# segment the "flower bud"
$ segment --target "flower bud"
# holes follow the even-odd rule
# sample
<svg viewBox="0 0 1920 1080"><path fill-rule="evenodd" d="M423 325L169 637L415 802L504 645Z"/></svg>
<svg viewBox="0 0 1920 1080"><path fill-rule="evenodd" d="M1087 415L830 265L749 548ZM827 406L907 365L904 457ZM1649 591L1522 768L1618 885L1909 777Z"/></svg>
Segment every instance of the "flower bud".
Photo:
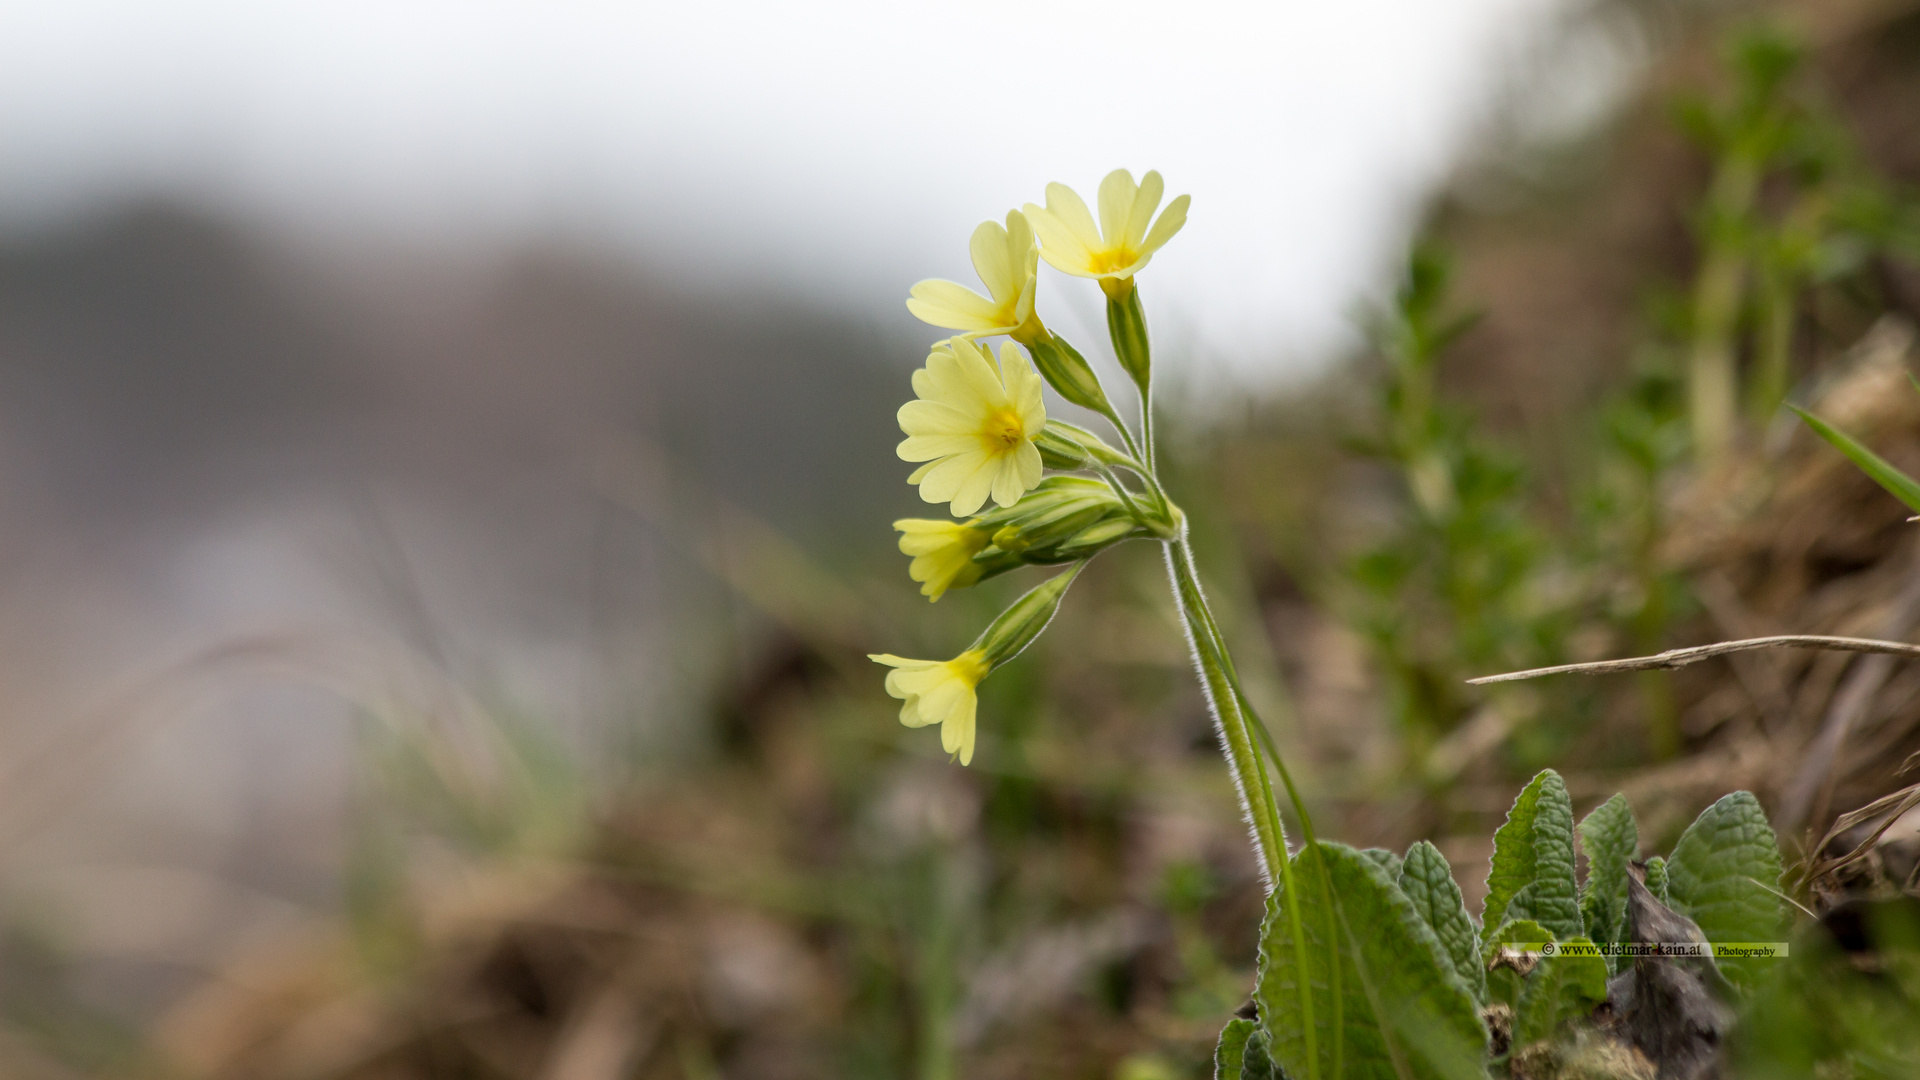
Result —
<svg viewBox="0 0 1920 1080"><path fill-rule="evenodd" d="M1083 563L1057 575L1025 594L997 618L982 634L969 651L983 654L988 667L997 667L1016 656L1041 633L1057 611L1062 598L1081 568Z"/></svg>

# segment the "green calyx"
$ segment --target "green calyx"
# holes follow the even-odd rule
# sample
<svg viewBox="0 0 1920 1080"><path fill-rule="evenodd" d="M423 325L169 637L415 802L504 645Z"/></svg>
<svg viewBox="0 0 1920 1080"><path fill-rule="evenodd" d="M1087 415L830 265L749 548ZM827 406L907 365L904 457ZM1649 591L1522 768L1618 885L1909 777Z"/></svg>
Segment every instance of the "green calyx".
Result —
<svg viewBox="0 0 1920 1080"><path fill-rule="evenodd" d="M1151 383L1151 358L1147 327L1139 292L1130 278L1124 280L1125 288L1106 289L1107 297L1106 310L1109 333L1116 357L1138 387L1145 393Z"/></svg>
<svg viewBox="0 0 1920 1080"><path fill-rule="evenodd" d="M1042 632L1058 610L1061 600L1085 562L1081 562L1027 592L990 624L970 648L982 652L989 667L996 667L1015 657Z"/></svg>

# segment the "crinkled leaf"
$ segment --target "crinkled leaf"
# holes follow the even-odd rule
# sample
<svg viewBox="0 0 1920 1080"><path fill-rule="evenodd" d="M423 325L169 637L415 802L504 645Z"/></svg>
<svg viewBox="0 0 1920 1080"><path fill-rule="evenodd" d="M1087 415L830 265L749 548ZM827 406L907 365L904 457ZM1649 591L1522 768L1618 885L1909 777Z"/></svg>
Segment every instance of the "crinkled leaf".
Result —
<svg viewBox="0 0 1920 1080"><path fill-rule="evenodd" d="M1815 416L1789 403L1788 407L1801 417L1815 432L1850 459L1873 480L1913 510L1920 513L1920 483L1860 443Z"/></svg>
<svg viewBox="0 0 1920 1080"><path fill-rule="evenodd" d="M1588 872L1581 899L1581 912L1588 936L1594 942L1612 944L1624 941L1628 866L1638 847L1637 823L1624 796L1617 793L1581 821L1579 830L1588 863Z"/></svg>
<svg viewBox="0 0 1920 1080"><path fill-rule="evenodd" d="M1604 959L1596 955L1557 955L1542 958L1521 989L1515 1015L1514 1044L1518 1048L1550 1037L1563 1020L1586 1015L1607 998L1608 969ZM1589 946L1593 943L1583 937L1564 944Z"/></svg>
<svg viewBox="0 0 1920 1080"><path fill-rule="evenodd" d="M1647 860L1645 868L1645 886L1663 903L1669 903L1667 863L1665 857L1654 856Z"/></svg>
<svg viewBox="0 0 1920 1080"><path fill-rule="evenodd" d="M1250 1037L1256 1033L1257 1025L1252 1019L1236 1018L1229 1021L1220 1034L1215 1053L1215 1080L1241 1080L1246 1047Z"/></svg>
<svg viewBox="0 0 1920 1080"><path fill-rule="evenodd" d="M1488 933L1509 919L1532 919L1561 938L1571 938L1585 933L1578 906L1571 802L1560 774L1548 768L1537 775L1520 794L1506 821L1495 834L1495 851L1488 878L1488 894L1483 916L1483 933Z"/></svg>
<svg viewBox="0 0 1920 1080"><path fill-rule="evenodd" d="M1290 1077L1302 1078L1314 1073L1328 1080L1410 1080L1483 1078L1486 1032L1473 999L1458 978L1436 934L1377 862L1349 846L1325 842L1294 857L1292 879L1311 909L1302 929L1307 939L1307 971L1300 968L1291 926L1283 906L1284 883L1270 898L1262 935L1256 999L1272 1056ZM1317 1070L1309 1070L1299 988L1305 982L1313 1002ZM1335 904L1333 927L1323 917L1321 866ZM1337 939L1338 950L1329 950L1329 929Z"/></svg>
<svg viewBox="0 0 1920 1080"><path fill-rule="evenodd" d="M1724 797L1701 813L1682 835L1666 864L1668 905L1695 922L1710 943L1780 941L1784 930L1784 909L1777 895L1782 864L1777 840L1756 797L1741 790ZM1719 960L1721 971L1737 984L1750 987L1772 960L1732 957Z"/></svg>
<svg viewBox="0 0 1920 1080"><path fill-rule="evenodd" d="M1461 891L1453 878L1448 861L1432 843L1422 840L1412 845L1401 863L1396 883L1439 940L1453 970L1476 1001L1484 1004L1486 997L1485 970L1481 963L1477 932L1467 912Z"/></svg>
<svg viewBox="0 0 1920 1080"><path fill-rule="evenodd" d="M1362 854L1372 859L1386 871L1390 879L1397 879L1401 871L1401 858L1390 850L1382 848L1369 848L1361 850Z"/></svg>
<svg viewBox="0 0 1920 1080"><path fill-rule="evenodd" d="M1264 1033L1256 1029L1247 1039L1243 1049L1243 1058L1238 1080L1289 1080L1271 1057L1269 1040Z"/></svg>
<svg viewBox="0 0 1920 1080"><path fill-rule="evenodd" d="M1522 986L1522 978L1512 965L1501 958L1501 950L1507 946L1536 946L1554 941L1551 933L1532 920L1514 920L1503 924L1489 939L1483 953L1486 960L1486 980L1489 1000L1503 1002L1510 1008L1517 1009Z"/></svg>

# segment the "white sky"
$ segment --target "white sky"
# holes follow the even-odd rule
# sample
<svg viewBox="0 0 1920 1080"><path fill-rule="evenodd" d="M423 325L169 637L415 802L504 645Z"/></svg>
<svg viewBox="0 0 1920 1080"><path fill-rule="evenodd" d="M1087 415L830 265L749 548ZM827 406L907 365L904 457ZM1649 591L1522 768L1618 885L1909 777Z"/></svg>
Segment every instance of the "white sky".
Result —
<svg viewBox="0 0 1920 1080"><path fill-rule="evenodd" d="M1194 195L1189 226L1142 278L1157 326L1181 328L1250 371L1274 372L1340 340L1356 293L1378 284L1421 196L1444 172L1472 123L1561 0L1279 0L1267 3L862 2L660 3L192 0L0 0L0 227L31 228L155 190L348 245L368 236L467 245L556 230L625 250L699 280L739 285L744 303L772 276L843 306L893 310L922 275L973 281L964 246L972 227L1064 180L1088 195L1108 168L1161 169L1172 193ZM1047 273L1041 304L1094 311L1091 287Z"/></svg>

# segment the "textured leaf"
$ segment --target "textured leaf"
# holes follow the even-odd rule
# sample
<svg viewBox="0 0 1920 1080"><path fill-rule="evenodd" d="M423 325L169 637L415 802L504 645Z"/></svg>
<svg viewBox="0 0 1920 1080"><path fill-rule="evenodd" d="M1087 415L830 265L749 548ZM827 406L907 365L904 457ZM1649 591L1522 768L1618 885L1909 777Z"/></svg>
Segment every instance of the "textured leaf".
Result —
<svg viewBox="0 0 1920 1080"><path fill-rule="evenodd" d="M1666 864L1668 904L1695 922L1710 943L1780 941L1784 931L1784 909L1775 892L1780 884L1781 862L1777 840L1756 797L1744 790L1727 795L1701 813L1681 836ZM1721 971L1737 984L1750 987L1773 960L1734 957L1719 960Z"/></svg>
<svg viewBox="0 0 1920 1080"><path fill-rule="evenodd" d="M1371 858L1385 870L1390 879L1397 879L1401 871L1401 858L1390 850L1382 848L1370 848L1361 850L1361 854Z"/></svg>
<svg viewBox="0 0 1920 1080"><path fill-rule="evenodd" d="M1290 1077L1305 1078L1312 1072L1328 1080L1410 1080L1483 1078L1486 1032L1473 999L1454 972L1446 950L1410 900L1373 859L1345 845L1321 843L1319 859L1311 849L1294 856L1292 879L1310 906L1304 925L1308 970L1301 970L1279 889L1270 897L1262 935L1256 999L1273 1058ZM1309 1070L1299 988L1304 980L1313 1000L1317 1070ZM1336 906L1331 928L1322 901L1322 861ZM1338 950L1329 949L1328 929L1337 937Z"/></svg>
<svg viewBox="0 0 1920 1080"><path fill-rule="evenodd" d="M1241 1067L1237 1080L1287 1080L1284 1074L1274 1062L1270 1054L1269 1042L1265 1034L1255 1028L1244 1044Z"/></svg>
<svg viewBox="0 0 1920 1080"><path fill-rule="evenodd" d="M1500 956L1501 948L1511 945L1535 946L1554 941L1553 935L1532 920L1515 920L1503 924L1488 940L1484 953L1487 964L1486 980L1489 1000L1503 1002L1510 1008L1517 1009L1523 981L1518 971Z"/></svg>
<svg viewBox="0 0 1920 1080"><path fill-rule="evenodd" d="M1665 857L1653 856L1647 862L1645 868L1645 886L1663 903L1669 902L1667 864Z"/></svg>
<svg viewBox="0 0 1920 1080"><path fill-rule="evenodd" d="M1522 987L1515 1016L1514 1045L1518 1047L1551 1037L1563 1020L1586 1015L1607 998L1608 969L1604 958L1594 955L1558 955L1542 958ZM1592 945L1584 937L1565 944Z"/></svg>
<svg viewBox="0 0 1920 1080"><path fill-rule="evenodd" d="M1245 1048L1250 1036L1256 1032L1257 1026L1253 1020L1236 1018L1229 1021L1220 1034L1215 1053L1215 1080L1241 1080Z"/></svg>
<svg viewBox="0 0 1920 1080"><path fill-rule="evenodd" d="M1484 1004L1486 997L1485 973L1478 946L1478 934L1467 912L1461 892L1442 853L1430 842L1422 840L1411 846L1401 864L1396 883L1438 939L1455 973L1476 1001Z"/></svg>
<svg viewBox="0 0 1920 1080"><path fill-rule="evenodd" d="M1588 862L1588 872L1581 899L1581 912L1588 936L1594 943L1611 944L1624 941L1628 865L1636 852L1638 844L1637 823L1624 796L1616 794L1581 821L1579 831Z"/></svg>
<svg viewBox="0 0 1920 1080"><path fill-rule="evenodd" d="M1873 480L1913 510L1920 514L1920 483L1852 438L1832 427L1814 415L1789 404L1788 408L1792 409L1818 434L1850 459Z"/></svg>
<svg viewBox="0 0 1920 1080"><path fill-rule="evenodd" d="M1483 933L1490 933L1508 919L1532 919L1564 940L1585 934L1578 906L1571 802L1560 774L1548 768L1537 775L1520 794L1506 821L1495 834L1495 851L1488 878L1488 894L1483 917Z"/></svg>

